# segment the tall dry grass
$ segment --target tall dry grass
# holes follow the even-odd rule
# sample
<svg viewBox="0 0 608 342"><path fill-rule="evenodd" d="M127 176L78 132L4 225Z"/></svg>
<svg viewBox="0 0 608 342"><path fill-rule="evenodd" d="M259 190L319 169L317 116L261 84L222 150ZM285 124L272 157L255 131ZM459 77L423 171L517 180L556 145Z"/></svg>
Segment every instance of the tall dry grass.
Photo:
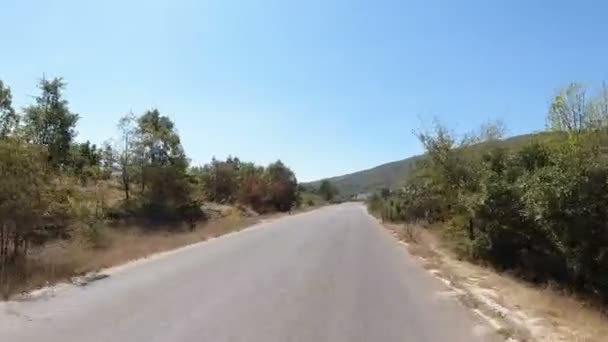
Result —
<svg viewBox="0 0 608 342"><path fill-rule="evenodd" d="M31 251L26 258L9 269L5 270L5 275L0 283L0 295L6 299L13 295L54 283L68 280L73 277L148 256L156 253L173 249L219 236L242 229L255 223L267 216L251 217L241 217L237 209L226 217L197 225L194 230L157 229L148 232L140 227L122 227L118 228L102 227L96 232L95 243L90 242L90 237L78 233L72 240L52 243Z"/></svg>

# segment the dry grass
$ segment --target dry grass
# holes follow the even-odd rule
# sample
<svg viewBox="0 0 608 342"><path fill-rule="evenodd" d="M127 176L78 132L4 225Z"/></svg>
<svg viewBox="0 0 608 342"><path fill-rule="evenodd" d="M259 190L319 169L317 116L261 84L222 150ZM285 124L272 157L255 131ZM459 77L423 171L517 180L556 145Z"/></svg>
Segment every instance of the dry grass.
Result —
<svg viewBox="0 0 608 342"><path fill-rule="evenodd" d="M562 336L564 341L591 342L606 341L608 334L608 317L597 309L569 294L564 293L547 286L532 286L510 276L502 274L489 275L484 281L484 286L498 289L500 303L511 303L515 309L526 311L532 316L541 317Z"/></svg>
<svg viewBox="0 0 608 342"><path fill-rule="evenodd" d="M384 226L390 230L397 239L406 243L408 249L412 254L430 259L434 257L434 253L430 247L434 242L432 240L434 237L425 230L420 228L420 226L413 224L402 224L384 223Z"/></svg>
<svg viewBox="0 0 608 342"><path fill-rule="evenodd" d="M118 228L103 228L101 233L105 242L106 248L93 248L79 236L69 241L51 244L30 253L26 263L18 269L12 270L8 283L4 284L0 290L5 297L57 282L67 280L72 277L123 263L148 256L156 253L173 249L239 230L256 223L261 219L277 216L276 214L256 217L242 217L236 211L227 217L207 222L199 225L192 231L185 230L175 231L157 229L153 232L145 231L138 227Z"/></svg>
<svg viewBox="0 0 608 342"><path fill-rule="evenodd" d="M491 269L459 260L445 246L433 231L416 225L406 225L384 224L387 228L393 232L396 237L406 242L409 252L424 258L426 268L432 268L461 288L487 295L489 299L512 313L517 319L522 321L528 331L523 334L528 336L531 340L552 342L556 341L591 342L607 341L608 332L608 317L593 306L572 296L546 286L536 286L516 278L508 274L499 273ZM471 305L477 306L484 304L477 301Z"/></svg>

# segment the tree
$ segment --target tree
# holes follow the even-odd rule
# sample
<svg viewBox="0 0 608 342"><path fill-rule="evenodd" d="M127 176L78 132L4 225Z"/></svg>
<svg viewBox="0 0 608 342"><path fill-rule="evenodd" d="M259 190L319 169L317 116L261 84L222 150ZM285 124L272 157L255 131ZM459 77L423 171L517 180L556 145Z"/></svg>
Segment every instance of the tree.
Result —
<svg viewBox="0 0 608 342"><path fill-rule="evenodd" d="M293 171L286 166L280 161L280 160L269 165L265 171L265 177L268 188L267 199L269 204L279 211L286 211L291 210L295 203L297 198L297 180Z"/></svg>
<svg viewBox="0 0 608 342"><path fill-rule="evenodd" d="M559 91L551 103L548 114L548 125L551 130L558 131L564 131L570 133L577 134L587 128L590 128L594 123L592 111L593 107L587 97L587 90L580 84L576 83L572 83L567 87Z"/></svg>
<svg viewBox="0 0 608 342"><path fill-rule="evenodd" d="M5 87L2 81L0 79L0 139L3 139L11 135L15 131L18 126L19 122L19 118L12 106L12 96L11 91L9 87Z"/></svg>
<svg viewBox="0 0 608 342"><path fill-rule="evenodd" d="M111 141L105 141L103 146L100 150L101 158L101 166L104 179L108 179L111 177L112 173L115 169L118 160L117 155L110 142Z"/></svg>
<svg viewBox="0 0 608 342"><path fill-rule="evenodd" d="M221 203L231 203L235 201L239 195L239 175L241 164L240 159L229 157L224 161L213 158L211 162L204 167L205 171L205 177L203 181L204 186L207 199Z"/></svg>
<svg viewBox="0 0 608 342"><path fill-rule="evenodd" d="M192 225L191 216L185 217L182 214L193 215L192 209L196 207L195 200L192 195L193 191L190 179L186 173L180 168L176 166L166 166L164 167L155 167L148 169L147 177L148 185L142 197L142 210L146 218L162 221L176 221L184 219Z"/></svg>
<svg viewBox="0 0 608 342"><path fill-rule="evenodd" d="M126 200L129 200L132 180L132 171L135 158L134 153L136 133L136 118L132 112L119 119L118 127L120 134L120 145L117 159L119 164L121 175L121 182Z"/></svg>
<svg viewBox="0 0 608 342"><path fill-rule="evenodd" d="M385 200L389 198L391 194L391 190L387 187L383 187L380 192L380 196Z"/></svg>
<svg viewBox="0 0 608 342"><path fill-rule="evenodd" d="M251 163L241 163L238 173L239 186L238 193L238 201L243 204L250 205L255 211L265 211L264 202L268 186L264 181L264 168Z"/></svg>
<svg viewBox="0 0 608 342"><path fill-rule="evenodd" d="M476 130L465 135L461 140L459 146L469 146L474 144L481 143L496 142L504 138L507 130L506 126L502 120L496 120L492 121L488 121L484 123Z"/></svg>
<svg viewBox="0 0 608 342"><path fill-rule="evenodd" d="M319 188L319 193L323 198L324 200L328 201L332 201L337 194L338 192L337 188L328 180L323 180L320 185Z"/></svg>
<svg viewBox="0 0 608 342"><path fill-rule="evenodd" d="M77 114L71 112L68 107L68 103L62 96L62 92L65 88L66 84L61 78L56 78L50 81L44 78L40 80L38 87L41 91L41 94L35 98L36 104L28 106L25 110L25 123L26 135L32 143L46 146L48 149L48 156L50 164L56 168L66 164L69 162L71 143L76 134L74 129L79 117Z"/></svg>
<svg viewBox="0 0 608 342"><path fill-rule="evenodd" d="M287 211L298 202L298 187L294 172L280 161L271 164L265 168L249 162L242 162L238 158L229 156L225 161L214 159L203 167L196 167L191 169L191 173L198 182L206 200L222 203L238 203L250 206L258 212L264 212L272 210Z"/></svg>
<svg viewBox="0 0 608 342"><path fill-rule="evenodd" d="M608 85L604 82L602 85L601 91L598 96L594 99L593 104L593 118L595 122L597 122L600 126L604 127L608 126Z"/></svg>
<svg viewBox="0 0 608 342"><path fill-rule="evenodd" d="M155 168L172 166L184 174L188 166L188 162L182 147L179 135L175 129L174 124L168 116L163 116L157 109L153 109L146 112L137 119L136 138L134 143L135 159L139 167L141 187L143 193L146 187L149 175L155 172Z"/></svg>
<svg viewBox="0 0 608 342"><path fill-rule="evenodd" d="M138 118L134 137L131 126L132 116L120 121L123 134L123 158L121 162L127 171L130 169L131 160L135 160L138 164L141 171L142 193L139 201L141 212L145 217L163 221L186 220L192 228L195 221L204 217L197 199L194 196L194 180L188 173L188 161L181 145L180 138L173 123L169 117L161 115L157 109L148 111ZM123 176L123 186L128 186L131 182L130 172L125 172ZM134 152L132 156L130 152L132 148ZM133 147L129 141L133 140ZM126 195L128 190L124 190Z"/></svg>
<svg viewBox="0 0 608 342"><path fill-rule="evenodd" d="M162 116L157 109L152 109L143 114L137 121L137 132L139 140L138 142L143 149L144 158L148 164L156 166L165 166L169 165L183 167L187 167L187 161L181 143L179 136L176 131L174 124L168 116Z"/></svg>
<svg viewBox="0 0 608 342"><path fill-rule="evenodd" d="M100 151L96 145L86 141L87 142L73 144L71 147L69 163L74 174L80 178L82 183L85 184L90 178L100 176L100 165L102 156Z"/></svg>

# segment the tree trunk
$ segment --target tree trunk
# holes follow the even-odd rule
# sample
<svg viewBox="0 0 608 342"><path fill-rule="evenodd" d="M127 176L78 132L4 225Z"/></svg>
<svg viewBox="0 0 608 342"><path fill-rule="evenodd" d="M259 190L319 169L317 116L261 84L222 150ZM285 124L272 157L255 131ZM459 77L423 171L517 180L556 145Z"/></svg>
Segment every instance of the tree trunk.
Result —
<svg viewBox="0 0 608 342"><path fill-rule="evenodd" d="M5 242L5 225L2 225L2 227L0 227L0 267L4 267L3 266L5 262L5 248L4 250Z"/></svg>
<svg viewBox="0 0 608 342"><path fill-rule="evenodd" d="M141 169L141 193L143 193L145 189L145 174L144 176L145 169L143 166Z"/></svg>
<svg viewBox="0 0 608 342"><path fill-rule="evenodd" d="M473 241L475 237L474 234L473 223L473 219L469 219L468 231L469 239L469 240Z"/></svg>
<svg viewBox="0 0 608 342"><path fill-rule="evenodd" d="M15 262L17 259L19 253L20 237L18 233L16 231L13 237L13 247L12 262Z"/></svg>
<svg viewBox="0 0 608 342"><path fill-rule="evenodd" d="M130 182L129 177L127 172L123 170L123 186L126 200L129 200L130 196Z"/></svg>
<svg viewBox="0 0 608 342"><path fill-rule="evenodd" d="M3 224L0 228L0 294L5 300L7 296L8 298L7 292L5 289L7 281L6 270L6 260L4 251L5 239L5 225Z"/></svg>

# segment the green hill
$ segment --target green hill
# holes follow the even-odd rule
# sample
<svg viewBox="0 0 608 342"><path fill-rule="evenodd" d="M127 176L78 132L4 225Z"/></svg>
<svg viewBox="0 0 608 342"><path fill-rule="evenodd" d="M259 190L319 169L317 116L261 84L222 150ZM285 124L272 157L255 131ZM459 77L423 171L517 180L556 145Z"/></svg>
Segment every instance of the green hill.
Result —
<svg viewBox="0 0 608 342"><path fill-rule="evenodd" d="M335 177L328 178L338 189L341 195L348 197L361 193L373 192L385 187L393 189L398 188L403 182L408 172L422 156L418 155L401 160L387 163L369 169ZM546 139L550 133L534 133L511 137L502 141L503 144L507 144L511 146L516 146L530 141L535 138L539 138ZM321 181L319 180L303 184L307 186L318 187Z"/></svg>
<svg viewBox="0 0 608 342"><path fill-rule="evenodd" d="M340 176L328 178L339 190L340 195L349 197L361 193L373 192L384 187L395 188L400 186L409 170L421 156L415 156L409 158L380 165L373 168ZM321 180L304 184L308 186L319 187Z"/></svg>

